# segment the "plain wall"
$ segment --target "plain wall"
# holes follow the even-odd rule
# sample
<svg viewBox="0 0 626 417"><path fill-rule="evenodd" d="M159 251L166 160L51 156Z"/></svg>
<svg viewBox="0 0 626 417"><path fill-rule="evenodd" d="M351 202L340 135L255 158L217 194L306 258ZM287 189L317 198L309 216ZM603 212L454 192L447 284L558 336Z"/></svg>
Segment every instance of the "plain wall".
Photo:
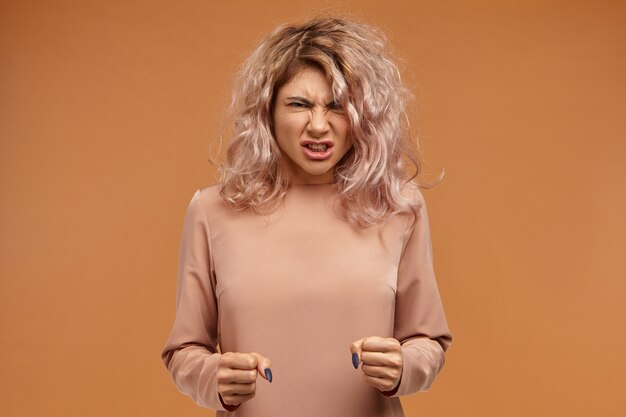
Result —
<svg viewBox="0 0 626 417"><path fill-rule="evenodd" d="M177 392L159 356L174 319L177 253L184 211L195 189L214 183L217 171L208 162L209 149L217 145L235 71L260 38L279 23L297 21L320 11L347 13L385 29L397 54L404 59L403 74L416 96L412 123L425 157L425 180L432 179L443 168L446 174L441 184L425 192L430 215L436 274L454 339L444 369L430 391L401 399L407 416L604 416L623 416L626 411L626 324L623 299L626 285L626 3L622 1L447 1L316 2L104 1L19 1L0 2L0 348L1 366L0 415L16 417L204 416L213 415Z"/></svg>

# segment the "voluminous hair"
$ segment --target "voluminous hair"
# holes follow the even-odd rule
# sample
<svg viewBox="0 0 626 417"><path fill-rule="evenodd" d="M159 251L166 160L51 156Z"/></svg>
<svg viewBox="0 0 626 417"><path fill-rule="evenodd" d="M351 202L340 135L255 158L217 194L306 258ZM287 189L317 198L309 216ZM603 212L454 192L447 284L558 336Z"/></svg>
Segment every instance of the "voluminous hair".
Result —
<svg viewBox="0 0 626 417"><path fill-rule="evenodd" d="M354 226L367 227L386 221L394 214L408 213L415 221L420 205L403 194L404 186L418 175L422 164L410 148L410 134L405 109L410 93L402 81L398 67L389 56L387 38L376 28L349 20L333 17L318 17L299 25L281 25L265 38L244 63L237 78L230 109L234 121L233 134L227 149L225 160L220 167L220 193L223 199L238 209L250 208L260 214L273 210L280 203L290 187L290 179L282 164L285 158L274 137L272 116L274 101L278 91L301 67L312 67L321 70L330 84L335 99L341 104L349 120L349 133L353 146L334 168L334 185L338 191L342 217ZM406 174L406 159L414 164L415 172L411 177Z"/></svg>

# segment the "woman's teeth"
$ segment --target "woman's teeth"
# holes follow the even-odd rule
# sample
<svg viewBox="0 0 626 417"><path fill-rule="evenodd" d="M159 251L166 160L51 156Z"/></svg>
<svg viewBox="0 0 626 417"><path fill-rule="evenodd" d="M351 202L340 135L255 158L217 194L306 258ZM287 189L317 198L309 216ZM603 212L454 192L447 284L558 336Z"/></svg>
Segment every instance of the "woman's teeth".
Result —
<svg viewBox="0 0 626 417"><path fill-rule="evenodd" d="M327 145L325 144L307 144L309 145L305 145L310 149L316 151L322 151L320 152L326 151L327 147Z"/></svg>

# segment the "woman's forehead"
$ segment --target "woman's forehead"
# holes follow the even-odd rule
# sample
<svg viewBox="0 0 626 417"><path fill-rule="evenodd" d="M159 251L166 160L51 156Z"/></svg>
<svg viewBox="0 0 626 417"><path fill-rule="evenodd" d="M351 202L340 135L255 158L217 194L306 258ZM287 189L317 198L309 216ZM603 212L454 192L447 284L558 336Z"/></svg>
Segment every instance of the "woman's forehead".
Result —
<svg viewBox="0 0 626 417"><path fill-rule="evenodd" d="M282 86L279 91L279 95L284 97L295 96L305 97L311 100L317 99L322 100L328 100L332 98L332 89L324 74L318 69L311 67L300 67L294 74L289 81Z"/></svg>

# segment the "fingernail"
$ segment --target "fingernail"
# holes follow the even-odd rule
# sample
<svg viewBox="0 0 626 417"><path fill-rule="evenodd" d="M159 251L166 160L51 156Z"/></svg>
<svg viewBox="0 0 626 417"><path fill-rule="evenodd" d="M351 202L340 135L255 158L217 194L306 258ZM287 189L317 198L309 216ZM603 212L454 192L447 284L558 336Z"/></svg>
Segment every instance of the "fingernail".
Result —
<svg viewBox="0 0 626 417"><path fill-rule="evenodd" d="M358 369L359 361L358 355L357 353L353 353L352 356L352 362L355 369Z"/></svg>
<svg viewBox="0 0 626 417"><path fill-rule="evenodd" d="M272 373L270 368L266 368L264 371L266 377L269 381L271 384L272 380Z"/></svg>

